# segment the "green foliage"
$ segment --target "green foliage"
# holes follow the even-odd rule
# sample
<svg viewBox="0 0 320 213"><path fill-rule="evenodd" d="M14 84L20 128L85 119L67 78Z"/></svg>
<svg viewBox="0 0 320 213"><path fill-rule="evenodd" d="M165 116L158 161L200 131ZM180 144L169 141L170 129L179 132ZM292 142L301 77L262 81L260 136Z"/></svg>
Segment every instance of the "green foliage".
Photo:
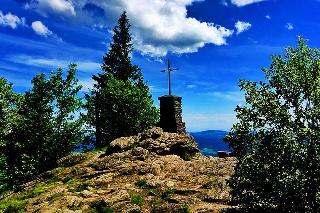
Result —
<svg viewBox="0 0 320 213"><path fill-rule="evenodd" d="M118 25L114 27L113 32L113 43L110 44L110 48L103 58L103 63L102 68L105 73L109 73L113 75L116 79L123 80L133 79L134 80L138 80L141 78L141 74L140 69L136 66L131 64L131 56L133 49L133 44L131 43L132 37L131 39L130 28L131 27L125 11L121 16L118 21Z"/></svg>
<svg viewBox="0 0 320 213"><path fill-rule="evenodd" d="M237 106L236 110L238 121L233 127L226 139L239 157L239 161L236 167L234 176L230 179L230 184L234 201L247 212L320 212L320 206L320 139L320 50L309 48L304 39L299 38L296 48L288 47L284 56L273 56L271 65L269 69L264 69L266 81L261 82L240 81L240 89L245 91L246 105L242 107Z"/></svg>
<svg viewBox="0 0 320 213"><path fill-rule="evenodd" d="M88 189L88 185L89 187L88 183L82 183L80 184L76 187L75 192L81 192Z"/></svg>
<svg viewBox="0 0 320 213"><path fill-rule="evenodd" d="M33 86L31 90L26 92L23 98L17 95L8 92L7 98L11 96L15 97L19 100L8 105L9 111L5 107L1 107L7 111L4 114L8 124L5 130L0 133L2 139L1 146L1 155L4 162L5 168L1 170L6 176L8 180L7 183L17 185L34 177L38 174L55 167L58 159L62 158L76 148L78 144L82 142L84 133L83 126L84 121L80 118L76 118L75 115L82 107L82 100L77 96L82 86L78 86L78 81L75 77L76 71L76 65L71 64L65 78L62 69L52 72L47 80L45 74L40 74L34 77L32 81ZM6 98L1 97L1 102L5 103ZM9 86L7 91L11 91Z"/></svg>
<svg viewBox="0 0 320 213"><path fill-rule="evenodd" d="M27 201L25 200L14 200L16 199L12 200L4 204L0 204L0 210L4 212L5 213L20 213L24 212L24 208L27 203Z"/></svg>
<svg viewBox="0 0 320 213"><path fill-rule="evenodd" d="M145 179L143 179L138 181L134 184L138 187L142 189L145 188L147 188L148 187L147 182Z"/></svg>
<svg viewBox="0 0 320 213"><path fill-rule="evenodd" d="M174 195L175 191L174 189L168 188L170 189L166 189L161 195L162 200L163 199L167 199L172 197Z"/></svg>
<svg viewBox="0 0 320 213"><path fill-rule="evenodd" d="M137 66L131 64L131 55L133 50L131 40L130 29L130 25L125 12L119 18L118 25L114 29L113 43L111 43L109 51L104 57L104 62L102 66L103 73L92 77L95 81L94 88L90 96L86 95L88 115L87 120L95 127L96 133L96 147L100 148L108 145L113 140L119 137L133 135L156 124L159 118L158 110L154 107L148 86L144 83L141 71Z"/></svg>
<svg viewBox="0 0 320 213"><path fill-rule="evenodd" d="M132 195L131 198L131 203L134 204L135 204L141 207L142 206L144 205L144 198L142 196L138 195Z"/></svg>
<svg viewBox="0 0 320 213"><path fill-rule="evenodd" d="M186 204L184 204L181 209L181 213L191 213L191 211L188 205Z"/></svg>
<svg viewBox="0 0 320 213"><path fill-rule="evenodd" d="M96 200L98 201L93 201L91 205L91 207L92 209L87 212L89 213L113 213L114 211L113 209L108 206L106 202L101 200Z"/></svg>
<svg viewBox="0 0 320 213"><path fill-rule="evenodd" d="M24 212L24 208L27 204L31 198L38 196L43 193L55 186L55 183L44 183L36 185L33 189L25 191L15 194L0 201L0 212L14 213L19 212Z"/></svg>
<svg viewBox="0 0 320 213"><path fill-rule="evenodd" d="M21 103L23 97L20 95L13 92L13 88L11 84L4 78L0 78L0 192L4 192L10 188L8 170L13 169L9 167L9 156L13 154L13 150L10 149L14 142L12 140L12 133L16 127L16 126L19 121L19 115L18 113Z"/></svg>

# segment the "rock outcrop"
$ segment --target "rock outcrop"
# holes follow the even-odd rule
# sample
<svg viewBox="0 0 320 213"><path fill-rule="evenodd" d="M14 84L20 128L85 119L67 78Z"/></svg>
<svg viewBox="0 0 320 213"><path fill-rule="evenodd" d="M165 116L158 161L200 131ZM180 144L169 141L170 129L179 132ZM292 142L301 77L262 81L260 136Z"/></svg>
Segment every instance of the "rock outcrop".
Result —
<svg viewBox="0 0 320 213"><path fill-rule="evenodd" d="M159 155L177 155L186 160L191 158L196 155L199 151L198 146L192 136L185 134L181 134L164 132L161 128L157 127L145 131L141 133L136 136L128 137L124 137L114 140L110 145L110 149L107 150L107 154L122 152L133 149L139 152L146 153L153 153Z"/></svg>
<svg viewBox="0 0 320 213"><path fill-rule="evenodd" d="M113 141L107 153L101 151L81 154L73 154L59 160L59 167L42 175L38 180L26 184L25 190L14 194L0 201L0 213L7 209L13 212L69 212L87 213L92 212L140 212L144 213L173 212L218 212L229 207L229 189L225 181L232 175L236 158L220 158L206 157L199 153L196 144L191 136L164 132L157 127L132 137L120 138Z"/></svg>

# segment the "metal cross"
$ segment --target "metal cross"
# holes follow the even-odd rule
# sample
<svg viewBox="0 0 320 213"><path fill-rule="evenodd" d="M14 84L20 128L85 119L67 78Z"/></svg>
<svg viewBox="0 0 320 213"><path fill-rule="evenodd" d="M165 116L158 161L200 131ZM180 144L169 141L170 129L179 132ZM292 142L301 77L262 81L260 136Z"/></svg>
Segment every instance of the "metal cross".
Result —
<svg viewBox="0 0 320 213"><path fill-rule="evenodd" d="M180 70L177 68L171 68L170 61L168 58L168 66L167 70L160 70L162 71L160 72L165 72L167 71L168 73L168 82L169 92L169 96L171 96L171 72L173 71Z"/></svg>

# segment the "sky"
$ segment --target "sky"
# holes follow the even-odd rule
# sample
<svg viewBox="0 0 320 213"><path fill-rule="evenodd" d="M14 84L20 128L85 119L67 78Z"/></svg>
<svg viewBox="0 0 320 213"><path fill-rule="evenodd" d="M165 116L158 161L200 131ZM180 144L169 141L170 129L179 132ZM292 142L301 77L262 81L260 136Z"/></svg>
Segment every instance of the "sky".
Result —
<svg viewBox="0 0 320 213"><path fill-rule="evenodd" d="M101 72L100 65L112 39L112 30L122 12L126 11L131 24L131 31L135 50L132 56L133 63L141 68L145 79L151 90L155 105L159 106L158 97L168 93L166 74L159 72L166 67L166 61L169 57L173 67L180 69L172 73L172 94L183 97L183 118L189 131L193 132L207 130L229 130L236 121L235 106L245 104L243 92L239 90L238 83L240 79L259 81L264 79L262 68L271 66L271 55L282 54L287 46L294 46L299 36L309 39L309 47L320 47L320 0L125 0L0 0L0 77L4 77L13 83L16 92L23 93L31 88L31 79L37 74L43 72L47 73L60 67L66 70L70 63L78 63L77 76L83 86L82 93L88 93L93 84L92 75Z"/></svg>

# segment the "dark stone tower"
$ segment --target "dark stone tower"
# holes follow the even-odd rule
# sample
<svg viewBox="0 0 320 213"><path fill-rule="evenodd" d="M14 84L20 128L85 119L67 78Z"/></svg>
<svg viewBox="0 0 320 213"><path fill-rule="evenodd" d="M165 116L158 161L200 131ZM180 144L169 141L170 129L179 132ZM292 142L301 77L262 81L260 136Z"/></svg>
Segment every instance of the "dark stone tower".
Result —
<svg viewBox="0 0 320 213"><path fill-rule="evenodd" d="M177 96L167 95L168 96L163 96L159 97L160 103L160 122L159 126L166 132L177 133L186 133L185 123L182 120L182 97Z"/></svg>

